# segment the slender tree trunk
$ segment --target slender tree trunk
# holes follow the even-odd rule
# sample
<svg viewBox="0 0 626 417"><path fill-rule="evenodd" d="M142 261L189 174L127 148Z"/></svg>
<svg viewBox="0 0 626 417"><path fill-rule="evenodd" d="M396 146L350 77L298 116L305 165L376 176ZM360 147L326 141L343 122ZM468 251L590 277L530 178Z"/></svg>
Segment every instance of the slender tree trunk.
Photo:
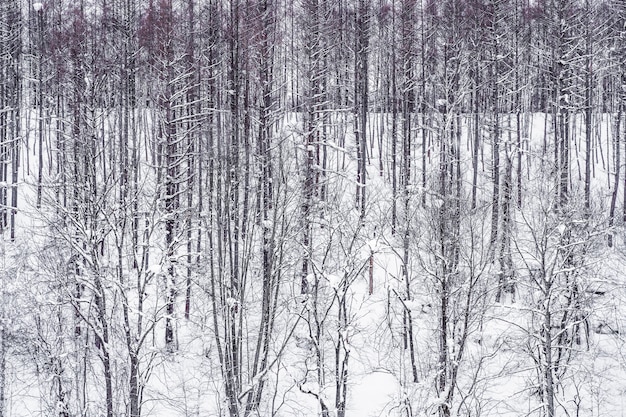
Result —
<svg viewBox="0 0 626 417"><path fill-rule="evenodd" d="M544 302L544 322L541 330L542 336L542 347L543 359L542 363L543 379L544 386L542 387L545 413L546 417L555 417L555 407L554 402L555 390L553 378L552 347L552 334L551 329L552 323L551 319L550 292L550 285L548 285L546 293L547 298Z"/></svg>
<svg viewBox="0 0 626 417"><path fill-rule="evenodd" d="M16 235L16 227L15 220L17 213L18 183L18 174L21 140L19 140L21 135L22 83L22 39L21 35L22 23L20 4L16 1L8 1L3 4L4 16L0 16L0 20L8 26L4 41L0 43L0 47L4 51L0 52L0 59L5 63L0 70L6 86L3 93L1 92L0 106L5 109L0 124L4 125L9 124L1 131L9 133L5 138L0 138L4 143L8 143L10 158L6 158L11 163L11 203L6 205L11 207L10 218L10 237L13 242Z"/></svg>
<svg viewBox="0 0 626 417"><path fill-rule="evenodd" d="M366 187L367 135L368 93L368 61L369 39L369 11L368 0L359 0L358 11L356 15L356 37L355 60L355 137L357 149L357 166L356 206L360 213L361 220L365 219L366 207Z"/></svg>
<svg viewBox="0 0 626 417"><path fill-rule="evenodd" d="M347 313L346 298L347 284L345 279L342 281L338 303L338 310L337 341L335 345L335 408L337 417L345 417L346 408L348 393L348 367L350 355L350 351L347 338Z"/></svg>
<svg viewBox="0 0 626 417"><path fill-rule="evenodd" d="M43 78L44 74L43 70L44 42L44 18L43 11L42 9L37 12L38 30L39 34L38 61L38 139L38 167L36 207L41 209L43 173L43 150L44 106L44 83Z"/></svg>
<svg viewBox="0 0 626 417"><path fill-rule="evenodd" d="M492 136L491 140L492 148L492 184L493 188L492 195L492 200L491 233L490 242L494 254L498 236L500 217L500 145L501 141L500 116L499 99L500 101L499 74L497 62L499 52L496 40L496 47L494 53L495 58L491 70L491 77L493 81L493 85L491 93L493 119L491 128ZM494 37L498 35L494 34Z"/></svg>
<svg viewBox="0 0 626 417"><path fill-rule="evenodd" d="M513 261L511 255L511 236L512 232L511 205L511 201L513 197L512 182L512 160L507 150L506 163L503 182L502 199L502 229L500 239L500 244L498 256L499 268L498 276L499 280L495 301L500 303L503 291L511 294L511 301L515 302L515 290Z"/></svg>
<svg viewBox="0 0 626 417"><path fill-rule="evenodd" d="M613 232L612 228L614 224L615 214L620 178L621 161L620 150L620 140L622 129L622 107L620 104L620 110L618 111L614 135L614 154L615 162L614 164L615 168L613 188L612 192L610 205L608 227L609 225L608 238L608 246L612 248L613 242Z"/></svg>
<svg viewBox="0 0 626 417"><path fill-rule="evenodd" d="M197 127L200 110L200 103L198 91L199 77L195 53L196 15L193 0L187 0L187 26L188 30L186 46L186 71L189 78L185 87L187 91L186 98L187 124L186 163L186 208L187 216L185 224L186 234L186 261L185 307L184 314L186 319L190 319L191 307L193 264L193 242L194 206L194 196L195 188L198 183L196 168L197 145L200 140Z"/></svg>
<svg viewBox="0 0 626 417"><path fill-rule="evenodd" d="M392 116L391 139L391 166L392 194L392 218L391 223L392 233L395 233L398 223L398 150L398 100L397 73L396 69L399 63L396 54L396 43L392 41L391 48L392 65L391 72L391 110ZM394 15L394 27L395 25L395 13Z"/></svg>
<svg viewBox="0 0 626 417"><path fill-rule="evenodd" d="M472 180L472 197L471 208L476 209L478 174L479 168L478 161L480 142L480 126L479 105L478 82L479 75L478 74L479 71L477 67L474 71L474 86L472 98L474 124L473 122L473 135L472 158L472 167L473 171Z"/></svg>
<svg viewBox="0 0 626 417"><path fill-rule="evenodd" d="M593 89L593 67L592 54L593 52L590 26L592 22L588 22L585 26L586 57L585 62L586 67L585 72L585 161L585 184L584 188L585 210L585 215L590 217L591 211L591 167L592 161L591 159L592 135ZM589 0L586 0L586 7L588 11L590 7Z"/></svg>
<svg viewBox="0 0 626 417"><path fill-rule="evenodd" d="M97 308L97 319L101 329L96 335L100 351L99 353L103 368L103 372L105 383L105 391L106 417L114 417L114 412L113 407L114 403L113 398L113 374L110 353L111 345L110 347L109 325L107 313L106 293L103 284L99 275L101 271L94 270L94 284L97 292L95 298L95 304Z"/></svg>
<svg viewBox="0 0 626 417"><path fill-rule="evenodd" d="M273 199L275 189L272 166L272 145L273 115L272 111L274 107L273 96L273 67L276 14L274 2L270 0L262 0L256 11L263 24L260 34L259 57L259 82L261 86L261 93L259 113L258 158L260 165L261 206L262 230L262 294L261 317L252 368L252 376L256 377L264 374L267 370L271 336L273 329L278 288L275 269L276 228L278 227ZM244 417L248 416L253 410L258 410L261 400L265 383L265 378L259 378L248 395Z"/></svg>
<svg viewBox="0 0 626 417"><path fill-rule="evenodd" d="M308 280L312 261L312 217L314 198L316 194L319 159L319 147L322 118L321 110L324 94L322 89L324 73L322 68L323 64L324 41L322 37L320 20L321 8L318 0L310 0L305 3L303 20L307 26L302 30L306 33L306 55L307 89L304 100L308 115L305 119L305 167L303 189L303 201L301 209L303 226L302 245L304 252L302 261L301 284L301 293L305 294L309 292L310 288Z"/></svg>
<svg viewBox="0 0 626 417"><path fill-rule="evenodd" d="M402 140L402 166L401 187L403 222L403 236L402 240L403 254L403 263L402 270L406 292L405 296L407 300L411 300L411 277L409 272L410 260L411 205L411 195L410 190L412 182L412 151L413 137L412 120L416 105L414 75L414 23L416 19L416 4L411 0L402 2L401 11L401 35L402 39L401 58L403 68L402 75ZM406 327L405 331L408 338L408 343L413 383L417 383L418 379L412 317L410 311L405 310L403 314Z"/></svg>
<svg viewBox="0 0 626 417"><path fill-rule="evenodd" d="M6 412L6 399L5 395L6 391L6 359L8 346L7 339L7 333L5 329L4 325L0 325L0 417L4 417L8 415Z"/></svg>

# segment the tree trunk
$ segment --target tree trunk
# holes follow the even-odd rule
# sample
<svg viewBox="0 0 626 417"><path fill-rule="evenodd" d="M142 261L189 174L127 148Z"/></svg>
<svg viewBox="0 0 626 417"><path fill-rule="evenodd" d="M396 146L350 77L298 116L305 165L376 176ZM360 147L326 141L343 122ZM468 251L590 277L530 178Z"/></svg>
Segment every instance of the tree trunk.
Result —
<svg viewBox="0 0 626 417"><path fill-rule="evenodd" d="M546 417L554 417L555 415L554 397L555 393L555 389L553 380L552 359L552 336L551 329L552 323L551 319L550 292L550 286L548 285L546 293L547 298L544 302L544 322L541 333L542 333L542 348L543 358L542 362L543 380L544 386L542 387L545 413Z"/></svg>
<svg viewBox="0 0 626 417"><path fill-rule="evenodd" d="M615 159L614 164L615 170L613 187L610 205L608 227L609 225L608 236L608 246L612 248L613 242L613 232L612 228L614 224L616 204L620 180L621 159L620 154L620 139L622 128L622 107L620 104L620 109L618 113L613 137L614 141L614 157Z"/></svg>
<svg viewBox="0 0 626 417"><path fill-rule="evenodd" d="M368 91L368 67L369 33L369 11L368 0L359 0L358 11L356 15L356 38L355 61L355 107L354 111L355 115L355 137L357 149L357 164L356 207L359 211L361 220L364 220L366 211L366 186L367 136Z"/></svg>
<svg viewBox="0 0 626 417"><path fill-rule="evenodd" d="M6 391L6 359L8 346L7 339L7 333L5 329L4 325L0 324L0 417L4 417L8 415L5 411L6 411L6 399L5 395Z"/></svg>

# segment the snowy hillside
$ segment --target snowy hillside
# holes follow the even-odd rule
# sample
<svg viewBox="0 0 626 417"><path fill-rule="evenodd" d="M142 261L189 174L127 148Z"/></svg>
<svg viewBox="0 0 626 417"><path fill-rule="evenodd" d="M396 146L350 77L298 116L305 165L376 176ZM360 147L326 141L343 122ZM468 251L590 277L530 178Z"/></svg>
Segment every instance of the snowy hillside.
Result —
<svg viewBox="0 0 626 417"><path fill-rule="evenodd" d="M482 1L254 0L29 2L0 0L0 417L169 417L184 416L371 417L622 416L626 410L626 141L625 137L626 7L622 2L486 0Z"/></svg>

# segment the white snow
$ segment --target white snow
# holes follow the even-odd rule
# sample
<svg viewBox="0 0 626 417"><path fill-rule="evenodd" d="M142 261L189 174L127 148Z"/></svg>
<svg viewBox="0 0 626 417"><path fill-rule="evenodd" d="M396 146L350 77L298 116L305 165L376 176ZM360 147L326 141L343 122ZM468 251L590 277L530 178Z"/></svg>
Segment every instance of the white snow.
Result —
<svg viewBox="0 0 626 417"><path fill-rule="evenodd" d="M328 282L331 288L336 289L338 289L340 284L341 284L342 279L340 275L332 273L330 274L323 275Z"/></svg>
<svg viewBox="0 0 626 417"><path fill-rule="evenodd" d="M153 263L155 264L151 264L148 269L148 272L153 274L156 275L161 275L162 273L162 268L163 270L162 264L158 263Z"/></svg>

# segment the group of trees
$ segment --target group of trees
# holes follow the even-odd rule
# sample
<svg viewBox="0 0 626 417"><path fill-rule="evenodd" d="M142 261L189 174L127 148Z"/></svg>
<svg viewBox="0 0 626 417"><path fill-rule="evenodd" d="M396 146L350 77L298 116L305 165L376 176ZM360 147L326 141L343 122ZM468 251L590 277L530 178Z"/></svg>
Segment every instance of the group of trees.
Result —
<svg viewBox="0 0 626 417"><path fill-rule="evenodd" d="M147 407L178 402L156 391L154 379L180 356L212 377L213 413L230 416L275 415L298 395L312 401L320 416L346 416L355 370L363 367L368 328L359 309L369 301L385 304L383 340L376 348L388 354L382 364L399 382L398 414L412 416L429 409L441 416L489 414L484 380L496 379L487 363L502 350L502 339L489 346L477 336L494 320L493 306L514 305L522 320L515 334L528 360L528 379L519 391L534 399L528 413L551 417L570 409L569 363L592 346L593 305L604 292L591 285L589 265L599 257L599 248L624 246L616 236L626 218L625 131L626 75L626 4L611 0L375 0L149 0L27 2L0 0L0 302L0 416L15 414L8 397L17 361L28 361L23 380L33 377L46 415L85 416L149 415Z"/></svg>

